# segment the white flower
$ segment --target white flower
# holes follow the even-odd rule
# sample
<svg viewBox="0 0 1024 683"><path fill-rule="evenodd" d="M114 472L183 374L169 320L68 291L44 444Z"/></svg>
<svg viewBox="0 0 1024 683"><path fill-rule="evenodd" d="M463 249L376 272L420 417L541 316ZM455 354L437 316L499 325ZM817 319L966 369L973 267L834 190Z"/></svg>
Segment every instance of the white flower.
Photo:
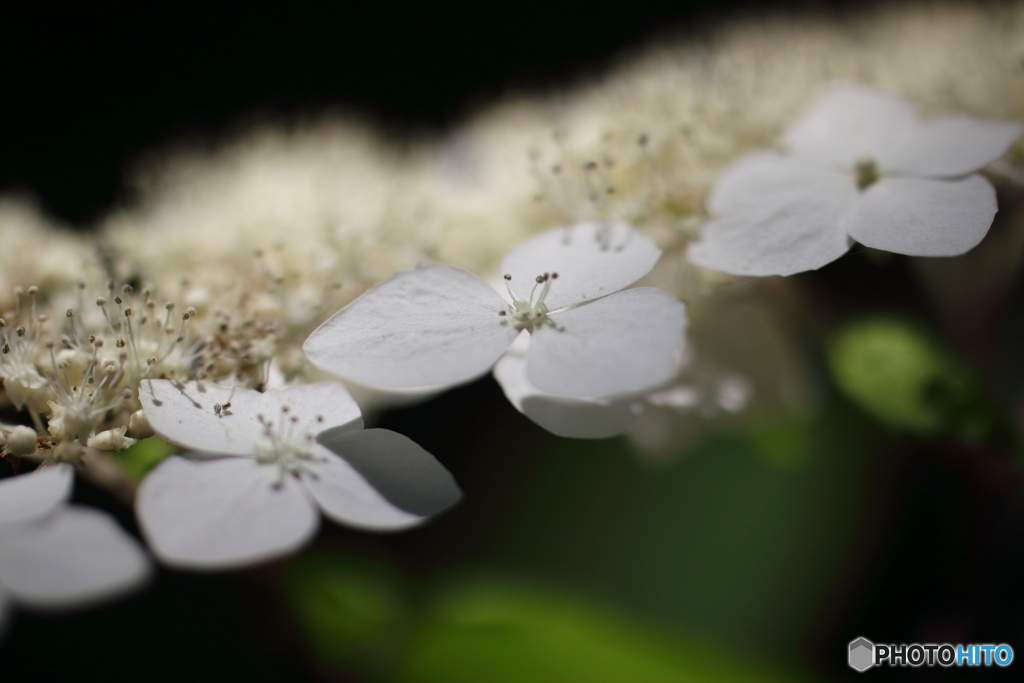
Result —
<svg viewBox="0 0 1024 683"><path fill-rule="evenodd" d="M262 393L252 390L192 382L185 385L163 380L142 381L140 395L149 424L157 433L178 445L216 458L202 461L176 456L163 461L141 482L135 508L143 531L155 554L167 564L194 569L223 569L251 564L294 551L311 539L319 525L320 510L335 522L366 530L394 530L414 526L455 503L462 495L451 476L430 454L400 434L380 429L363 430L359 409L342 385L335 383L301 385Z"/></svg>
<svg viewBox="0 0 1024 683"><path fill-rule="evenodd" d="M468 380L488 371L522 331L532 334L525 370L532 384L550 394L573 397L598 397L639 391L673 377L676 358L684 342L685 309L674 297L654 287L620 291L649 272L661 253L650 240L622 223L589 223L548 231L512 249L502 261L508 300L467 270L445 264L423 264L381 282L320 326L307 340L303 348L310 361L327 371L366 385L381 388L450 385Z"/></svg>
<svg viewBox="0 0 1024 683"><path fill-rule="evenodd" d="M150 564L145 554L134 540L106 513L90 508L66 504L71 492L74 473L69 465L59 464L28 474L0 480L0 624L13 601L34 608L48 609L79 606L118 595L141 585L150 575Z"/></svg>
<svg viewBox="0 0 1024 683"><path fill-rule="evenodd" d="M996 211L995 192L987 180L973 172L1003 155L1022 130L1020 124L950 116L921 122L908 102L866 88L844 87L827 92L782 138L789 153L763 151L745 157L723 172L708 199L707 207L714 218L704 226L701 239L690 247L689 259L698 265L739 275L786 275L818 268L842 256L856 240L869 247L916 256L955 256L970 250L986 235Z"/></svg>

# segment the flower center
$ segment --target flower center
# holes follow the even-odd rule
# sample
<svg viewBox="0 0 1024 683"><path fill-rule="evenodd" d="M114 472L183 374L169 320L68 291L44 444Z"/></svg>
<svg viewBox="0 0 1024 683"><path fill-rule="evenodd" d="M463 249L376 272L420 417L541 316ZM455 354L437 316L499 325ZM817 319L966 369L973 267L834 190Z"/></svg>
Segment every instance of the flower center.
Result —
<svg viewBox="0 0 1024 683"><path fill-rule="evenodd" d="M286 473L296 475L308 467L309 462L319 461L314 452L314 432L307 426L301 427L299 418L292 414L289 407L285 406L281 408L281 418L277 421L267 420L263 415L259 415L258 419L263 427L262 439L256 442L255 455L258 462L279 467L283 478ZM317 416L315 425L321 425L324 420L323 416ZM281 479L275 486L280 487Z"/></svg>
<svg viewBox="0 0 1024 683"><path fill-rule="evenodd" d="M878 180L879 176L877 164L874 159L865 157L857 161L854 168L854 174L855 180L858 190L863 191Z"/></svg>
<svg viewBox="0 0 1024 683"><path fill-rule="evenodd" d="M513 291L510 283L512 278L509 274L504 275L507 290L513 302L506 310L502 310L497 313L501 318L500 325L510 325L519 330L527 330L531 332L540 327L547 325L558 328L549 316L549 310L544 301L550 291L552 282L558 278L558 273L545 273L535 278L535 283L528 297L518 297Z"/></svg>

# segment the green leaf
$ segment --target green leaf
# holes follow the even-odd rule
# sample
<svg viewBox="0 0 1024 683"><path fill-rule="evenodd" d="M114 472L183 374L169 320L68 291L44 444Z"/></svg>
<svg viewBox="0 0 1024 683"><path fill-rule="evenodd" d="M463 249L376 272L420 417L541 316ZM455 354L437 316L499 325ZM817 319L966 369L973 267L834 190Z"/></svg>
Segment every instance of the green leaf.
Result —
<svg viewBox="0 0 1024 683"><path fill-rule="evenodd" d="M829 349L829 362L838 387L852 400L881 421L893 427L925 435L939 434L950 426L950 418L977 399L977 389L972 377L949 353L939 348L915 327L907 322L891 318L863 320L847 326L833 341Z"/></svg>
<svg viewBox="0 0 1024 683"><path fill-rule="evenodd" d="M757 453L767 462L779 467L798 467L811 459L815 443L815 419L811 417L796 417L784 420L778 420L753 426L748 430L748 437L754 446Z"/></svg>
<svg viewBox="0 0 1024 683"><path fill-rule="evenodd" d="M355 672L374 681L398 662L407 641L408 625L406 604L399 588L399 580L386 565L327 552L309 552L290 562L286 578L286 588L292 610L296 616L308 647L324 666L338 671Z"/></svg>
<svg viewBox="0 0 1024 683"><path fill-rule="evenodd" d="M156 466L159 462L174 451L174 447L158 436L153 436L139 441L132 446L118 453L113 454L119 466L127 476L137 481L141 480L149 470Z"/></svg>
<svg viewBox="0 0 1024 683"><path fill-rule="evenodd" d="M442 603L432 619L421 631L397 680L403 683L593 683L624 683L735 682L752 683L784 680L771 673L761 671L719 651L687 641L679 640L635 623L597 605L556 594L501 585L484 585L462 591Z"/></svg>

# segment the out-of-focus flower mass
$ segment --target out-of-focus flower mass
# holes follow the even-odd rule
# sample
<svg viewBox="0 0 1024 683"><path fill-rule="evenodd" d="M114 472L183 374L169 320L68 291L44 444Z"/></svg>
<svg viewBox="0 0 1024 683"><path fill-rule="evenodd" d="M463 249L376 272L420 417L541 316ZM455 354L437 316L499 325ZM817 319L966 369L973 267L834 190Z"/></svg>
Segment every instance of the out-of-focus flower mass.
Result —
<svg viewBox="0 0 1024 683"><path fill-rule="evenodd" d="M491 373L517 411L557 437L621 440L646 463L667 467L715 434L738 435L775 465L794 466L826 417L857 404L899 433L915 415L931 435L950 436L977 448L1020 442L1024 421L1004 404L1024 400L1017 386L996 400L950 351L923 363L919 349L940 349L900 322L867 326L872 335L835 335L850 313L828 272L787 277L840 260L907 258L907 276L956 332L971 302L948 293L991 278L983 311L997 310L1023 259L1024 231L1019 197L1024 183L1024 2L995 5L940 4L864 10L842 21L816 18L733 23L697 40L663 41L586 82L553 93L509 95L441 135L397 141L363 121L339 116L251 127L208 151L181 148L151 158L135 176L135 199L105 217L93 234L57 227L25 198L0 198L0 454L10 475L0 482L0 624L13 605L48 608L90 603L132 590L151 574L147 553L107 512L68 503L76 475L133 507L142 536L156 560L178 569L206 571L243 568L296 553L314 539L322 516L360 532L400 531L424 526L463 498L445 455L389 430L361 428L387 406L428 397ZM458 414L444 420L445 433L472 433L472 445L500 442L503 428L464 424ZM889 371L915 376L885 397ZM983 348L967 331L956 342L966 349ZM854 240L871 249L867 255L847 255Z"/></svg>

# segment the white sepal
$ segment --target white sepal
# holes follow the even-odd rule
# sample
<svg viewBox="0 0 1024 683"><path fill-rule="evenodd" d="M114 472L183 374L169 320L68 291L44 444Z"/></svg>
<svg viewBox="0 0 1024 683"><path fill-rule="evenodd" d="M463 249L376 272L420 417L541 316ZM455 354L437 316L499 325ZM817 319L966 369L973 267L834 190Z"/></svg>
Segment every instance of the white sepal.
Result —
<svg viewBox="0 0 1024 683"><path fill-rule="evenodd" d="M508 252L501 262L501 273L513 276L509 283L517 298L527 298L538 276L548 273L558 273L558 279L552 282L545 303L550 310L583 303L614 293L632 284L648 273L658 261L661 252L650 239L620 221L583 222L569 227L549 230L517 246Z"/></svg>
<svg viewBox="0 0 1024 683"><path fill-rule="evenodd" d="M548 326L538 329L532 336L527 357L527 377L534 386L551 394L576 398L593 398L641 392L666 382L675 376L684 341L685 306L668 293L656 288L636 288L617 293L582 306L561 311L553 318L558 327Z"/></svg>
<svg viewBox="0 0 1024 683"><path fill-rule="evenodd" d="M318 510L299 480L275 467L263 465L250 458L230 458L201 462L173 456L161 462L142 482L136 500L136 512L143 532L150 546L161 561L171 566L200 570L221 570L251 565L293 552L311 540L319 525Z"/></svg>
<svg viewBox="0 0 1024 683"><path fill-rule="evenodd" d="M399 272L375 286L323 323L305 342L303 350L313 364L337 376L376 388L399 388L455 384L472 379L488 371L516 335L515 329L500 324L499 311L506 311L506 303L490 286L470 272L456 266L434 263Z"/></svg>
<svg viewBox="0 0 1024 683"><path fill-rule="evenodd" d="M1003 156L1016 139L1021 135L1022 127L1020 123L977 119L969 117L948 117L923 122L904 143L888 155L888 165L893 173L937 178L962 176L970 173Z"/></svg>
<svg viewBox="0 0 1024 683"><path fill-rule="evenodd" d="M540 390L531 384L527 378L525 357L518 354L508 353L495 364L494 375L508 399L516 409L541 427L558 436L573 438L601 439L620 435L630 430L640 418L633 399L579 399L557 396Z"/></svg>
<svg viewBox="0 0 1024 683"><path fill-rule="evenodd" d="M0 525L44 517L50 514L59 506L70 498L74 477L73 469L68 464L56 464L25 474L4 479L0 483Z"/></svg>
<svg viewBox="0 0 1024 683"><path fill-rule="evenodd" d="M0 581L21 604L36 608L55 609L81 606L122 594L141 586L151 575L150 561L135 540L125 532L108 513L82 506L66 506L46 518L0 527Z"/></svg>
<svg viewBox="0 0 1024 683"><path fill-rule="evenodd" d="M844 227L853 238L867 246L892 252L918 256L955 256L969 251L986 236L997 209L995 191L987 180L977 174L958 180L888 177L867 188L860 200L844 218Z"/></svg>
<svg viewBox="0 0 1024 683"><path fill-rule="evenodd" d="M857 189L849 175L776 153L757 153L742 159L724 172L707 202L714 218L703 226L700 240L690 245L688 259L700 266L733 274L753 276L786 275L819 268L843 255L852 244L842 227L841 218L857 198Z"/></svg>
<svg viewBox="0 0 1024 683"><path fill-rule="evenodd" d="M167 380L145 380L140 383L140 397L150 426L168 441L197 452L230 455L253 455L255 444L263 432L260 416L269 421L278 421L283 407L309 421L320 415L325 419L316 429L357 429L363 426L359 409L343 385L336 382L291 386L262 393L242 387L231 387L201 382L178 383Z"/></svg>
<svg viewBox="0 0 1024 683"><path fill-rule="evenodd" d="M428 517L448 509L461 499L462 493L451 474L426 450L403 435L385 429L370 429L334 435L323 434L317 439L335 455L326 463L327 477L319 480L304 476L307 484L327 515L336 521L352 526L377 530L400 529L418 524ZM310 473L323 477L325 466L315 462L310 468ZM350 485L354 494L344 501L337 491Z"/></svg>
<svg viewBox="0 0 1024 683"><path fill-rule="evenodd" d="M834 169L849 169L863 157L870 157L885 165L893 151L902 147L920 125L912 105L903 99L861 86L846 85L833 88L818 98L811 108L789 127L783 137L783 142L794 157L800 157Z"/></svg>

